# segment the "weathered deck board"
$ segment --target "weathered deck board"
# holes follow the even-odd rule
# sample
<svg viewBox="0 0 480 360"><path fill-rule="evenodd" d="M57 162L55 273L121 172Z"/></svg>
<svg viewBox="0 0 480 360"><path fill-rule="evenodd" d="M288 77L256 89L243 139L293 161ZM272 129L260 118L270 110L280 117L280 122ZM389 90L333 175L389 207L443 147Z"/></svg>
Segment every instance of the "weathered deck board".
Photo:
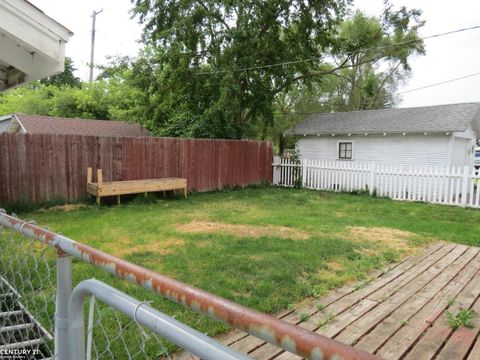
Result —
<svg viewBox="0 0 480 360"><path fill-rule="evenodd" d="M467 359L468 360L476 360L480 359L480 342L478 338Z"/></svg>
<svg viewBox="0 0 480 360"><path fill-rule="evenodd" d="M439 360L462 359L467 355L470 348L474 343L477 336L479 332L480 322L478 318L473 320L472 324L472 328L461 327L454 331L443 348L435 359ZM477 300L473 306L472 309L476 314L480 314L480 300Z"/></svg>
<svg viewBox="0 0 480 360"><path fill-rule="evenodd" d="M478 249L471 248L462 256L457 259L456 263L451 266L430 282L420 291L416 293L406 302L398 308L389 316L380 323L356 345L357 347L368 352L376 352L380 346L384 344L399 328L432 299L435 298L442 289L453 281L462 271L469 262L478 255Z"/></svg>
<svg viewBox="0 0 480 360"><path fill-rule="evenodd" d="M448 325L444 313L442 313L436 320L421 339L417 342L407 356L406 359L416 359L420 354L424 359L429 359L434 357L436 353L448 339L451 335L453 331ZM449 307L449 311L453 314L456 314L459 310L463 308L467 309L471 307L480 294L480 277L476 275L464 290L454 299L456 300L450 299L454 303ZM461 355L458 359L464 359Z"/></svg>
<svg viewBox="0 0 480 360"><path fill-rule="evenodd" d="M380 356L387 360L411 359L474 360L480 359L480 249L457 244L435 243L427 248L418 256L410 257L382 272L373 273L369 282L360 286L353 284L333 291L323 298L305 302L294 310L286 310L277 316L283 320ZM297 360L299 357L239 331L234 331L220 340L225 344L257 360ZM448 325L445 314L446 309L455 315L461 308L474 310L479 315L473 319L473 328L460 328L454 331ZM179 359L196 359L185 353Z"/></svg>
<svg viewBox="0 0 480 360"><path fill-rule="evenodd" d="M480 268L480 256L478 255L471 263L472 266L469 266L463 271L438 294L431 301L412 317L408 321L408 323L395 333L395 337L393 337L376 353L387 360L395 360L400 358L421 336L445 310L453 299L464 298L467 294L474 300L480 293L480 276L478 272ZM450 311L455 311L451 308Z"/></svg>
<svg viewBox="0 0 480 360"><path fill-rule="evenodd" d="M458 245L450 252L431 267L417 276L409 283L396 293L396 296L389 297L370 312L348 327L337 336L336 339L347 344L351 345L355 343L367 332L407 300L418 291L420 291L431 281L437 276L441 274L450 265L458 258L465 253L468 247Z"/></svg>

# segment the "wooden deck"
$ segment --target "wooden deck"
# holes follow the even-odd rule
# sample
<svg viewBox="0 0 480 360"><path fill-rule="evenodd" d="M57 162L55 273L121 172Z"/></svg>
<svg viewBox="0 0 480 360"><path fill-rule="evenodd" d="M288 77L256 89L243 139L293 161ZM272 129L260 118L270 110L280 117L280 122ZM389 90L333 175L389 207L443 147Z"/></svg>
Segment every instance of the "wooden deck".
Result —
<svg viewBox="0 0 480 360"><path fill-rule="evenodd" d="M284 320L377 355L385 359L425 360L430 359L458 360L462 359L473 360L480 360L480 248L448 243L435 243L429 247L420 255L408 258L382 272L376 272L368 284L355 284L335 290L322 299L309 302L294 310L285 311L277 316ZM235 350L242 352L255 359L298 359L300 358L246 334L235 330L220 340ZM473 320L473 328L461 327L454 331L447 325L445 310L455 315L460 309L471 309L478 314ZM189 354L183 353L180 358L187 359L194 358Z"/></svg>

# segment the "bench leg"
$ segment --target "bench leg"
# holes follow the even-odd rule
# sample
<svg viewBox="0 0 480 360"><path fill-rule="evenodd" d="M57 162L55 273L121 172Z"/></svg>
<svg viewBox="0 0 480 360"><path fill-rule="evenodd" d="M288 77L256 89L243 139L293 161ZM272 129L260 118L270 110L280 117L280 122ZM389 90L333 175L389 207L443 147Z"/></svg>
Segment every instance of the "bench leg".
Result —
<svg viewBox="0 0 480 360"><path fill-rule="evenodd" d="M146 198L148 197L148 193L146 191L144 194L145 199Z"/></svg>
<svg viewBox="0 0 480 360"><path fill-rule="evenodd" d="M99 207L101 203L100 196L96 196L96 203Z"/></svg>
<svg viewBox="0 0 480 360"><path fill-rule="evenodd" d="M120 205L121 202L120 195L117 195L117 205Z"/></svg>
<svg viewBox="0 0 480 360"><path fill-rule="evenodd" d="M188 195L187 194L187 188L184 188L184 196L186 199Z"/></svg>

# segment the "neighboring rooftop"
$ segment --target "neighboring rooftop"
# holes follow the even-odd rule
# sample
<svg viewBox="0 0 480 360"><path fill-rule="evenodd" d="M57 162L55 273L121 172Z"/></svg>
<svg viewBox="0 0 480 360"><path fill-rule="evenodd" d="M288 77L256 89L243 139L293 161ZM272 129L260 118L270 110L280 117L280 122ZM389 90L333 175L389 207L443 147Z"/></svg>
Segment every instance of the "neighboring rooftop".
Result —
<svg viewBox="0 0 480 360"><path fill-rule="evenodd" d="M286 135L311 135L334 134L353 134L410 133L429 133L465 131L471 123L473 127L478 133L480 129L480 103L463 103L421 107L391 109L369 110L332 113L319 113L310 115L293 129L287 131Z"/></svg>
<svg viewBox="0 0 480 360"><path fill-rule="evenodd" d="M76 119L56 117L19 114L9 115L12 121L8 132L19 132L31 134L59 134L95 136L135 137L151 136L150 132L139 124L115 120L104 120ZM1 119L6 119L6 116Z"/></svg>

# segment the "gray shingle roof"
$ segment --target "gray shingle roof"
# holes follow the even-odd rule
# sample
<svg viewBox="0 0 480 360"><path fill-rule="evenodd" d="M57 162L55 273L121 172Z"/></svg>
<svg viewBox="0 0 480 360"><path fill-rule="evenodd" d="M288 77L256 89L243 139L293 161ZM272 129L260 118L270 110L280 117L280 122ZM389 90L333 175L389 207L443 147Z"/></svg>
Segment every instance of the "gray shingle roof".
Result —
<svg viewBox="0 0 480 360"><path fill-rule="evenodd" d="M285 135L346 134L405 133L444 132L465 131L474 119L479 120L480 114L480 103L463 103L421 107L393 109L370 110L332 113L320 113L311 115L293 129L287 131Z"/></svg>

